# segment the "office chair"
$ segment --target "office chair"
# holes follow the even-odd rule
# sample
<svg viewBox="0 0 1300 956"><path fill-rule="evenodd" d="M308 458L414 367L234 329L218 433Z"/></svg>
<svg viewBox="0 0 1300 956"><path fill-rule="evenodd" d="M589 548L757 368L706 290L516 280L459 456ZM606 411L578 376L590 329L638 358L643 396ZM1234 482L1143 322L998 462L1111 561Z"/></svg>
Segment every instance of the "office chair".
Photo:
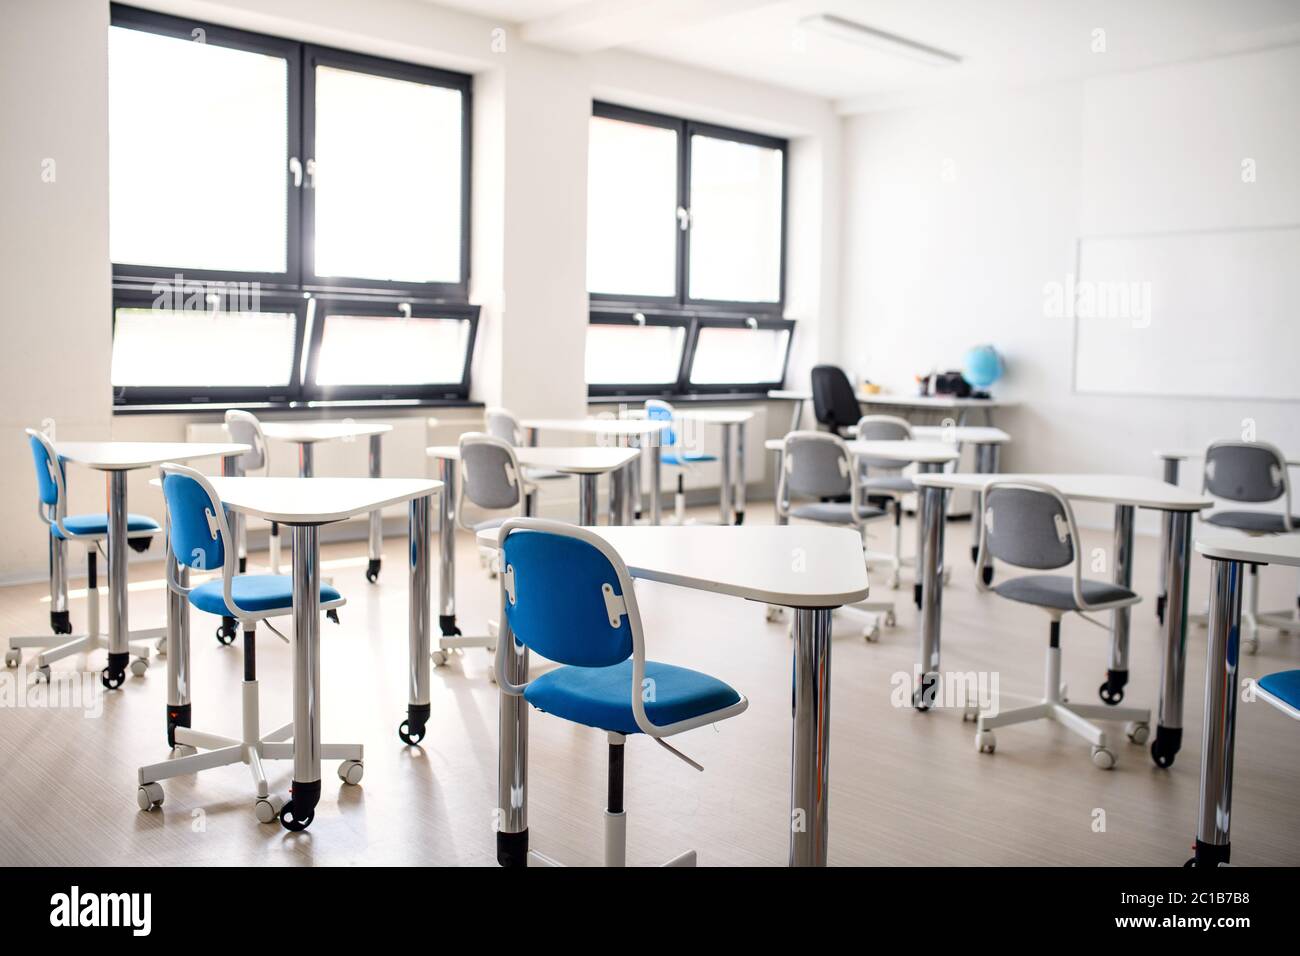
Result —
<svg viewBox="0 0 1300 956"><path fill-rule="evenodd" d="M1074 516L1068 501L1052 486L1031 480L995 481L985 487L980 503L983 510L978 566L984 566L985 558L994 558L1017 567L1046 572L1071 566L1072 574L1024 574L990 587L980 575L975 579L978 590L995 592L1001 597L1041 608L1049 616L1050 626L1043 698L1038 704L1016 710L978 713L976 747L982 753L994 753L996 742L993 729L1043 719L1055 720L1091 743L1092 762L1100 769L1112 769L1117 761L1104 732L1089 719L1128 720L1127 734L1132 743L1144 744L1149 733L1149 710L1068 702L1061 681L1060 623L1066 613L1075 612L1101 627L1105 626L1086 617L1085 612L1111 610L1136 604L1142 599L1134 592L1111 583L1082 578L1082 554ZM968 706L963 719L975 717L975 709Z"/></svg>
<svg viewBox="0 0 1300 956"><path fill-rule="evenodd" d="M255 786L254 814L260 823L272 823L286 806L283 798L270 794L262 761L293 758L292 722L265 735L261 734L255 646L258 622L293 613L293 578L287 575L235 573L237 562L234 541L225 510L210 482L197 470L171 463L161 466L169 545L175 563L167 561L167 588L173 593L186 596L190 605L209 614L236 617L244 632L241 736L234 738L190 729L190 712L168 714L168 738L175 756L163 762L138 768L137 804L145 812L162 805L165 796L159 781L210 769L242 763L249 767ZM346 785L359 784L364 772L362 744L321 744L321 758L342 760L337 774ZM320 608L337 624L337 609L346 602L333 585L320 584ZM310 824L314 813L294 816L291 806L282 822L287 829L300 830ZM191 588L187 583L190 568L202 572L221 571L219 576Z"/></svg>
<svg viewBox="0 0 1300 956"><path fill-rule="evenodd" d="M1260 503L1284 499L1283 512L1214 510L1203 516L1206 523L1255 535L1289 534L1300 530L1300 517L1291 514L1291 492L1286 459L1276 447L1264 442L1220 441L1211 444L1206 451L1202 491L1226 501ZM1255 654L1259 647L1258 629L1262 626L1290 632L1300 631L1300 619L1290 611L1260 612L1259 607L1258 565L1250 564L1246 581L1242 619L1246 626L1242 639L1248 654ZM1195 615L1194 619L1203 624L1205 615Z"/></svg>
<svg viewBox="0 0 1300 956"><path fill-rule="evenodd" d="M628 736L646 734L699 771L703 769L662 739L744 713L749 701L725 683L701 672L646 659L645 636L631 577L618 553L596 534L585 528L535 519L509 519L502 527L501 608L514 639L498 644L495 675L502 693L521 697L539 711L606 732L609 754L607 804L604 819L604 865L625 866L627 814L624 805L624 749ZM521 685L511 684L507 661L518 645L562 665ZM697 854L691 850L668 861L667 866L695 866ZM560 865L539 853L529 852L529 860L543 865Z"/></svg>
<svg viewBox="0 0 1300 956"><path fill-rule="evenodd" d="M689 449L678 434L676 426L671 426L650 439L659 441L662 449L660 455L661 464L677 469L676 487L674 501L675 522L680 525L687 523L685 515L686 501L684 482L687 473L700 464L717 461L717 456ZM647 420L675 422L675 412L672 405L666 401L652 399L644 402Z"/></svg>
<svg viewBox="0 0 1300 956"><path fill-rule="evenodd" d="M910 477L903 475L904 465L891 459L860 459L860 486L868 501L882 499L893 515L893 527L891 533L891 549L890 553L867 552L867 560L885 560L892 571L888 580L891 589L898 589L900 585L900 571L905 563L901 553L901 527L904 496L915 492L915 486ZM886 440L907 440L913 438L910 423L900 417L884 415L866 415L859 419L856 426L856 438L863 441Z"/></svg>
<svg viewBox="0 0 1300 956"><path fill-rule="evenodd" d="M788 524L791 518L852 527L862 536L864 561L867 556L867 523L887 516L885 511L866 502L860 484L860 474L843 440L834 434L818 431L796 431L785 435L775 501L777 524ZM862 636L871 643L878 639L880 617L888 627L896 624L893 601L863 601L841 610L868 612L868 622ZM767 620L777 620L783 615L783 609L768 605ZM792 496L823 499L815 503L791 505Z"/></svg>
<svg viewBox="0 0 1300 956"><path fill-rule="evenodd" d="M811 377L815 418L818 423L833 433L845 437L849 429L859 421L860 409L855 390L844 371L836 365L816 365L811 372Z"/></svg>
<svg viewBox="0 0 1300 956"><path fill-rule="evenodd" d="M80 652L107 647L107 638L99 632L98 554L108 535L109 516L105 513L70 515L66 513L67 479L63 461L59 459L49 438L36 429L25 429L36 469L38 500L37 514L48 527L50 609L50 625L55 636L10 636L4 664L11 669L20 666L23 648L41 648L33 675L35 680L49 682L53 662ZM63 641L59 639L72 634L67 585L67 544L69 540L79 541L87 547L87 632ZM163 529L148 516L129 514L127 518L128 545L138 552L146 551L152 538ZM131 652L137 655L130 665L131 672L139 677L147 670L149 651L146 645L131 645ZM121 678L112 678L108 667L100 674L103 685L112 689L121 686Z"/></svg>
<svg viewBox="0 0 1300 956"><path fill-rule="evenodd" d="M523 430L517 417L507 409L500 407L491 407L485 410L485 429L487 434L507 442L514 447L520 447L525 444ZM545 482L571 479L571 475L561 472L542 468L524 467L522 471L525 499L525 513L531 516L536 512L536 497L540 490L541 484Z"/></svg>

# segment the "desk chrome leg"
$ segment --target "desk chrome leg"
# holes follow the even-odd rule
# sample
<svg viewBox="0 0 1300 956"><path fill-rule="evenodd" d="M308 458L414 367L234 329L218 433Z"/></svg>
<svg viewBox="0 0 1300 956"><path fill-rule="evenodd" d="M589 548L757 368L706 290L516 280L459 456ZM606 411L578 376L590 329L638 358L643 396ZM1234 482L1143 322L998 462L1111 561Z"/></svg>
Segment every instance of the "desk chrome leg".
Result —
<svg viewBox="0 0 1300 956"><path fill-rule="evenodd" d="M590 473L578 474L579 506L578 524L584 526L595 526L597 522L597 500L598 496L597 483L597 475Z"/></svg>
<svg viewBox="0 0 1300 956"><path fill-rule="evenodd" d="M168 747L176 747L175 732L177 727L191 727L190 624L188 599L186 595L167 590L166 621L167 692L166 725ZM166 561L177 583L184 588L189 586L189 568L177 562L168 543Z"/></svg>
<svg viewBox="0 0 1300 956"><path fill-rule="evenodd" d="M652 435L649 448L651 464L650 472L651 522L653 526L660 526L662 517L661 478L662 469L661 458L661 447L658 435Z"/></svg>
<svg viewBox="0 0 1300 956"><path fill-rule="evenodd" d="M1131 607L1122 607L1112 611L1110 659L1106 679L1099 689L1100 700L1109 705L1117 705L1124 699L1124 689L1128 679L1128 665L1130 637ZM1115 508L1112 557L1113 569L1113 583L1122 588L1131 589L1132 577L1132 556L1134 540L1134 505L1118 504Z"/></svg>
<svg viewBox="0 0 1300 956"><path fill-rule="evenodd" d="M438 473L443 486L439 492L439 547L440 551L439 580L440 591L439 618L440 632L445 638L461 634L456 622L455 585L455 522L454 510L457 477L456 462L449 458L438 459Z"/></svg>
<svg viewBox="0 0 1300 956"><path fill-rule="evenodd" d="M376 583L380 572L382 561L382 510L371 511L368 517L369 529L368 564L365 578L371 583ZM368 456L369 474L370 478L379 478L382 474L382 434L369 435L369 452Z"/></svg>
<svg viewBox="0 0 1300 956"><path fill-rule="evenodd" d="M1242 592L1242 566L1240 562L1212 559L1210 563L1211 579L1208 625L1208 636L1198 822L1194 856L1188 865L1210 867L1228 863L1230 852L1230 825Z"/></svg>
<svg viewBox="0 0 1300 956"><path fill-rule="evenodd" d="M736 425L736 483L734 501L735 525L743 524L746 507L746 497L747 493L745 471L746 423L741 422Z"/></svg>
<svg viewBox="0 0 1300 956"><path fill-rule="evenodd" d="M109 486L109 504L107 545L108 579L108 663L101 673L101 682L107 689L118 689L124 682L129 652L128 593L127 472L123 470L112 470L106 476Z"/></svg>
<svg viewBox="0 0 1300 956"><path fill-rule="evenodd" d="M804 404L803 400L794 400L792 403L792 411L789 432L798 431L801 422Z"/></svg>
<svg viewBox="0 0 1300 956"><path fill-rule="evenodd" d="M789 866L826 866L828 844L828 809L832 608L795 608L793 612L793 672L791 802Z"/></svg>
<svg viewBox="0 0 1300 956"><path fill-rule="evenodd" d="M313 477L314 473L314 444L309 442L301 442L299 445L299 477Z"/></svg>
<svg viewBox="0 0 1300 956"><path fill-rule="evenodd" d="M320 608L319 527L311 525L293 526L292 571L293 627L294 637L292 651L293 681L293 773L290 798L281 811L281 824L290 831L304 831L312 822L321 791L320 667L319 646Z"/></svg>
<svg viewBox="0 0 1300 956"><path fill-rule="evenodd" d="M430 710L431 624L430 575L430 496L425 496L409 501L409 594L408 598L409 672L408 716L399 728L399 737L408 745L418 744L424 737Z"/></svg>
<svg viewBox="0 0 1300 956"><path fill-rule="evenodd" d="M247 518L241 513L226 509L226 518L235 541L239 573L245 573L247 569ZM242 477L243 470L240 464L239 456L223 456L221 470L223 477Z"/></svg>
<svg viewBox="0 0 1300 956"><path fill-rule="evenodd" d="M1169 537L1163 541L1168 561L1168 598L1165 623L1165 643L1162 664L1157 731L1151 746L1152 758L1158 766L1166 768L1172 765L1176 754L1181 746L1184 686L1186 663L1186 636L1189 564L1191 537L1192 513L1187 511L1170 511Z"/></svg>
<svg viewBox="0 0 1300 956"><path fill-rule="evenodd" d="M933 706L938 689L941 635L941 620L944 556L944 534L946 521L947 489L936 487L922 487L920 491L920 513L917 520L921 528L921 546L918 556L921 586L920 637L918 669L919 681L913 696L914 708L924 711Z"/></svg>
<svg viewBox="0 0 1300 956"><path fill-rule="evenodd" d="M1165 617L1167 603L1168 555L1162 547L1158 564L1158 584L1155 608L1158 620L1163 624ZM1179 460L1166 458L1163 462L1163 479L1166 483L1177 486L1179 482ZM1171 533L1171 513L1166 512L1162 514L1162 521L1164 540L1169 540Z"/></svg>
<svg viewBox="0 0 1300 956"><path fill-rule="evenodd" d="M501 692L499 696L499 750L497 827L496 841L498 862L501 866L522 867L527 865L528 847L527 785L528 735L528 706L523 697ZM501 614L499 640L506 642L506 679L517 686L528 680L529 651L516 642L506 616ZM590 476L582 475L580 481Z"/></svg>
<svg viewBox="0 0 1300 956"><path fill-rule="evenodd" d="M720 475L720 524L725 526L732 524L733 492L733 433L731 424L721 424Z"/></svg>

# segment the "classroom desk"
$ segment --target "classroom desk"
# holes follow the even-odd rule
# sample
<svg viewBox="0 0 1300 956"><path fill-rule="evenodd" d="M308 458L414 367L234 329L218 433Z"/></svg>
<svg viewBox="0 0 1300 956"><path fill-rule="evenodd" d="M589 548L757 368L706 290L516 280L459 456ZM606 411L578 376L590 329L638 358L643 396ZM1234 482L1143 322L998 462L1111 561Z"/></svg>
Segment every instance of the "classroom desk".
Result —
<svg viewBox="0 0 1300 956"><path fill-rule="evenodd" d="M1162 463L1162 476L1164 481L1172 485L1179 485L1180 463L1193 459L1200 459L1204 457L1204 449L1197 450L1189 449L1158 449L1153 453ZM1166 594L1167 568L1166 557L1162 552L1158 566L1158 591L1155 609L1158 618L1163 624L1166 602ZM1300 467L1300 458L1288 455L1286 460L1289 467Z"/></svg>
<svg viewBox="0 0 1300 956"><path fill-rule="evenodd" d="M811 399L811 392L787 389L774 389L767 392L767 398L774 401L783 401L790 402L792 407L791 421L788 431L798 431L802 420L804 404Z"/></svg>
<svg viewBox="0 0 1300 956"><path fill-rule="evenodd" d="M912 396L884 393L870 394L859 391L857 398L860 404L940 413L946 412L955 414L957 426L964 426L971 412L977 410L982 412L986 426L992 426L992 411L997 408L1010 407L1017 403L993 399L982 399L944 395Z"/></svg>
<svg viewBox="0 0 1300 956"><path fill-rule="evenodd" d="M1191 516L1212 505L1211 498L1185 491L1148 477L1107 474L1007 474L992 476L952 473L918 474L913 481L924 488L922 510L927 531L922 559L925 567L920 652L921 684L914 699L920 709L926 709L939 672L943 523L929 518L933 508L942 509L944 495L953 488L982 492L988 481L1025 479L1049 483L1069 500L1112 504L1115 508L1112 582L1126 588L1131 587L1134 509L1138 507L1159 510L1168 516L1161 548L1169 557L1172 604L1179 612L1166 616L1157 731L1151 746L1152 759L1161 767L1170 767L1181 745L1186 643L1188 560L1191 547ZM1098 692L1104 703L1119 704L1128 678L1129 607L1112 610L1112 644L1107 678Z"/></svg>
<svg viewBox="0 0 1300 956"><path fill-rule="evenodd" d="M651 466L650 492L651 502L651 523L658 526L661 522L661 447L657 437L662 431L671 427L671 422L638 419L592 417L572 419L524 419L519 426L525 430L525 445L536 446L538 432L543 430L588 435L600 440L613 439L620 447L634 447L647 450ZM634 462L629 464L627 505L635 511L640 508L639 465ZM621 523L630 523L630 519L625 516L619 519ZM648 436L655 436L655 440L646 442Z"/></svg>
<svg viewBox="0 0 1300 956"><path fill-rule="evenodd" d="M575 447L524 447L514 448L520 466L543 468L577 475L579 487L579 523L596 525L597 480L601 474L611 475L611 499L625 499L626 468L639 457L640 451L634 448L589 446ZM446 529L440 536L440 601L439 626L443 638L463 636L456 622L454 533L456 490L459 445L427 447L426 454L437 461L439 479L443 489L440 514L440 529ZM624 516L626 509L621 506L610 511Z"/></svg>
<svg viewBox="0 0 1300 956"><path fill-rule="evenodd" d="M791 815L783 823L790 835L788 862L790 866L823 866L827 859L832 610L865 599L869 591L859 535L852 530L804 525L779 527L607 527L591 528L618 551L632 577L792 608L793 616ZM498 861L504 865L524 865L528 853L527 750L528 706L522 698L501 694L499 724ZM525 649L508 657L508 679L517 684L526 683L530 656ZM480 543L495 546L499 528L479 533ZM795 569L790 555L801 554L806 564ZM502 614L502 640L509 639L507 619Z"/></svg>
<svg viewBox="0 0 1300 956"><path fill-rule="evenodd" d="M127 587L128 568L127 497L127 472L157 466L165 462L186 462L209 457L222 457L224 468L232 468L236 457L251 450L250 446L239 443L79 441L54 443L58 458L106 473L108 505L108 531L106 541L109 623L107 640L97 634L87 636L86 650L107 648L109 662L101 674L103 685L114 690L124 682L132 634L129 628ZM164 628L134 632L139 640L164 636ZM136 651L139 660L147 662L149 654L147 646L139 646ZM98 600L92 593L89 600Z"/></svg>
<svg viewBox="0 0 1300 956"><path fill-rule="evenodd" d="M350 441L367 436L369 443L369 476L376 479L382 475L382 436L393 429L392 424L348 421L307 421L303 422L262 422L262 431L266 437L298 445L299 477L314 477L314 448L317 443L329 441ZM365 577L373 584L377 581L382 561L382 513L377 510L369 514L368 566ZM275 563L278 564L278 547L275 551ZM273 524L273 533L278 534L278 529ZM272 569L279 574L278 566Z"/></svg>
<svg viewBox="0 0 1300 956"><path fill-rule="evenodd" d="M236 512L276 522L292 528L293 624L292 658L293 676L293 772L291 794L281 818L287 829L302 830L311 823L319 799L321 751L319 683L320 576L319 527L404 502L409 502L409 696L407 726L423 728L430 711L430 497L442 487L440 482L426 479L229 477L209 479L224 507ZM168 708L189 703L189 669L188 636L180 622L189 616L185 597L169 593ZM449 528L442 528L440 539L453 537ZM182 586L186 574L177 573Z"/></svg>
<svg viewBox="0 0 1300 956"><path fill-rule="evenodd" d="M1233 761L1238 685L1243 564L1274 564L1300 568L1300 538L1294 535L1251 536L1224 529L1203 529L1197 536L1194 550L1210 560L1211 574L1205 690L1205 708L1200 775L1199 805L1195 852L1190 865L1213 866L1229 863Z"/></svg>

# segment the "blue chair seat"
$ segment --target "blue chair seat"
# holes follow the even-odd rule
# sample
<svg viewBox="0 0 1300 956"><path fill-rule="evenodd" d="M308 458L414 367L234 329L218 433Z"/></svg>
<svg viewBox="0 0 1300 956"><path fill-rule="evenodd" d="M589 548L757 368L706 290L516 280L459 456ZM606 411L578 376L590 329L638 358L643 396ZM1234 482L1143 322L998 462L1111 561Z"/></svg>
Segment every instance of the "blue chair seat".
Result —
<svg viewBox="0 0 1300 956"><path fill-rule="evenodd" d="M1295 709L1300 709L1300 670L1291 670L1271 674L1259 679L1257 683L1258 687L1274 697Z"/></svg>
<svg viewBox="0 0 1300 956"><path fill-rule="evenodd" d="M641 733L635 721L631 702L633 667L631 659L616 665L596 668L563 666L531 681L524 692L525 699L538 710L590 727L625 734ZM644 705L647 716L655 725L667 725L731 706L740 700L740 695L729 685L701 672L647 660L645 667L646 678L653 681L653 693L646 692Z"/></svg>
<svg viewBox="0 0 1300 956"><path fill-rule="evenodd" d="M108 530L108 515L104 513L66 516L62 523L72 535L106 535ZM162 529L157 522L146 516L135 514L127 514L127 533L158 532ZM58 538L65 537L57 526L50 525L51 533Z"/></svg>
<svg viewBox="0 0 1300 956"><path fill-rule="evenodd" d="M290 609L292 605L292 577L288 575L258 574L236 575L232 580L231 590L234 601L244 612L255 612ZM211 614L225 616L235 616L235 612L225 604L222 579L218 578L197 586L189 595L190 602L197 608ZM320 600L322 604L340 600L341 593L332 586L322 584L320 588Z"/></svg>
<svg viewBox="0 0 1300 956"><path fill-rule="evenodd" d="M689 464L693 464L716 461L719 459L715 456L703 453L663 451L661 455L661 463L672 466L683 466Z"/></svg>

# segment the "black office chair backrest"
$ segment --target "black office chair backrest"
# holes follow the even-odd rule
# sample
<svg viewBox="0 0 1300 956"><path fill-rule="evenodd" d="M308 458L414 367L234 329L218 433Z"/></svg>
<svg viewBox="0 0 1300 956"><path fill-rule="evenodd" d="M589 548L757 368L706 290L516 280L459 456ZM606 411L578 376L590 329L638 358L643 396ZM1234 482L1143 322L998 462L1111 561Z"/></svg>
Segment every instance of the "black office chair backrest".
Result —
<svg viewBox="0 0 1300 956"><path fill-rule="evenodd" d="M1057 569L1073 563L1075 555L1069 516L1059 496L1041 489L994 484L983 495L984 530L988 552L994 558L1019 567L1041 570Z"/></svg>
<svg viewBox="0 0 1300 956"><path fill-rule="evenodd" d="M836 365L817 365L812 369L811 377L815 416L817 422L837 433L857 423L860 411L855 392L845 372Z"/></svg>

